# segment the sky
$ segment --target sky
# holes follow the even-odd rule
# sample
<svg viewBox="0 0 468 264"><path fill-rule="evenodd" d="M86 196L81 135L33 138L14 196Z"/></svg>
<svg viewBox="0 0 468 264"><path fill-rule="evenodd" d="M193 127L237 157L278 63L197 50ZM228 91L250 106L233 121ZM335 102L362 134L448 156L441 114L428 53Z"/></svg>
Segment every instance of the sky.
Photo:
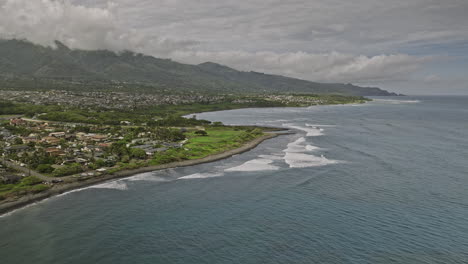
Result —
<svg viewBox="0 0 468 264"><path fill-rule="evenodd" d="M468 94L468 0L276 0L112 0L0 0L0 38L14 38L25 39L43 45L54 46L54 40L59 40L71 48L88 49L130 50L185 63L195 64L210 61L226 65L240 70L264 72L315 81L349 83L366 86L376 86L392 91L408 94Z"/></svg>

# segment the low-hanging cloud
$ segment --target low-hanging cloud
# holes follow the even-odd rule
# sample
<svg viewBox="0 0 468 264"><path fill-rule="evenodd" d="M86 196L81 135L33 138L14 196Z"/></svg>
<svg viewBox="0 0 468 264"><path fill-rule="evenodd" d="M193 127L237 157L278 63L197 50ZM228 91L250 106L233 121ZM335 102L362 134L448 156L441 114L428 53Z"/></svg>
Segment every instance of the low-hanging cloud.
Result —
<svg viewBox="0 0 468 264"><path fill-rule="evenodd" d="M384 81L404 78L416 71L425 63L433 59L430 57L415 57L403 54L389 55L381 55L370 57L362 55L358 56L354 55L335 52L316 54L302 52L288 53L260 52L251 53L242 51L209 52L199 51L179 51L173 53L174 58L191 63L198 63L206 61L213 61L232 66L238 69L248 71L254 69L257 71L285 75L298 78L328 82L361 82Z"/></svg>
<svg viewBox="0 0 468 264"><path fill-rule="evenodd" d="M114 13L115 4L110 2L103 8L92 8L74 4L64 0L55 1L51 0L0 0L0 36L4 38L11 38L26 39L35 43L47 46L54 46L54 41L58 40L70 47L89 50L98 49L106 49L117 51L128 49L140 52L149 52L155 55L164 56L175 50L193 45L196 42L183 40L178 41L160 37L147 35L132 29L121 28L117 22L117 18Z"/></svg>
<svg viewBox="0 0 468 264"><path fill-rule="evenodd" d="M349 53L331 52L315 52L293 51L287 52L234 50L230 47L216 47L215 51L210 49L210 39L186 39L172 34L168 37L155 35L164 31L153 31L149 28L139 28L126 26L129 18L120 18L119 5L111 2L100 2L99 6L91 7L76 3L84 1L52 0L0 0L0 36L4 38L15 38L26 39L42 45L53 46L56 39L72 48L87 49L107 49L115 51L119 51L127 49L148 54L159 57L171 58L186 63L199 63L207 61L211 61L227 65L242 70L250 70L283 75L310 80L332 82L379 82L404 78L417 70L431 58L425 57L419 57L402 54L368 56ZM326 27L332 32L341 32L345 31L345 26L338 24L332 24ZM202 21L208 20L214 22L218 19L223 22L223 17L214 16L210 18L203 18ZM251 29L246 27L246 35L252 34ZM194 27L203 22L195 20ZM236 40L242 32L238 32L237 36L231 36ZM272 35L274 31L268 31L267 37ZM174 1L169 4L179 3L181 1ZM255 47L261 50L268 47ZM121 2L128 5L128 1Z"/></svg>

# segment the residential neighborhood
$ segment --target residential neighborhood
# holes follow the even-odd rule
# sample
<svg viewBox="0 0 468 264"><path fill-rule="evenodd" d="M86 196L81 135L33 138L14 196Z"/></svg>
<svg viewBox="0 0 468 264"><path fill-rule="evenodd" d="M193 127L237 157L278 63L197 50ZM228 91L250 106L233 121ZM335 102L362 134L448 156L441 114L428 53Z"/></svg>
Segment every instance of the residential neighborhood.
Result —
<svg viewBox="0 0 468 264"><path fill-rule="evenodd" d="M166 151L172 148L182 148L185 137L182 132L186 130L157 127L105 126L81 125L66 123L38 121L28 121L20 117L14 117L8 120L4 120L0 128L0 149L3 166L0 172L2 182L10 182L20 179L11 175L26 176L24 172L13 173L6 170L8 164L17 166L53 177L73 176L91 176L102 173L115 166L119 162L128 162L133 159L144 160L152 158L155 154Z"/></svg>

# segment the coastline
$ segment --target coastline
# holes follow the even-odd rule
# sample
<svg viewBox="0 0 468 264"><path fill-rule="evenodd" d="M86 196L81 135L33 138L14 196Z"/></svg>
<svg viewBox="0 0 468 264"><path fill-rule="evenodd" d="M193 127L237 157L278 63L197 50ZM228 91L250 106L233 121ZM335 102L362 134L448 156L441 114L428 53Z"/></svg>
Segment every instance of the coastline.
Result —
<svg viewBox="0 0 468 264"><path fill-rule="evenodd" d="M281 135L286 135L289 133L276 133L268 132L263 136L255 139L244 144L243 146L199 159L179 161L160 165L137 168L138 169L124 170L111 174L107 174L86 180L56 185L50 189L40 193L22 197L15 201L0 204L0 216L35 203L64 193L102 183L111 180L130 177L138 174L155 171L171 168L184 167L213 162L231 157L232 156L246 152L255 148L263 142Z"/></svg>

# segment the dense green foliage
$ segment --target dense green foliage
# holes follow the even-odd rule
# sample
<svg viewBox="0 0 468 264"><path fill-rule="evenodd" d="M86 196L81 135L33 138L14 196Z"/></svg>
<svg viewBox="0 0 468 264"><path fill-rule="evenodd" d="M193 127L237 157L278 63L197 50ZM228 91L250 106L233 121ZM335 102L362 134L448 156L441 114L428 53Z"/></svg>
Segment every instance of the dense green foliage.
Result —
<svg viewBox="0 0 468 264"><path fill-rule="evenodd" d="M51 173L55 170L54 169L50 164L41 164L36 167L36 170L41 173Z"/></svg>
<svg viewBox="0 0 468 264"><path fill-rule="evenodd" d="M61 167L54 170L52 175L55 177L61 177L76 174L84 171L81 165L77 163L73 163L73 164L66 165Z"/></svg>

